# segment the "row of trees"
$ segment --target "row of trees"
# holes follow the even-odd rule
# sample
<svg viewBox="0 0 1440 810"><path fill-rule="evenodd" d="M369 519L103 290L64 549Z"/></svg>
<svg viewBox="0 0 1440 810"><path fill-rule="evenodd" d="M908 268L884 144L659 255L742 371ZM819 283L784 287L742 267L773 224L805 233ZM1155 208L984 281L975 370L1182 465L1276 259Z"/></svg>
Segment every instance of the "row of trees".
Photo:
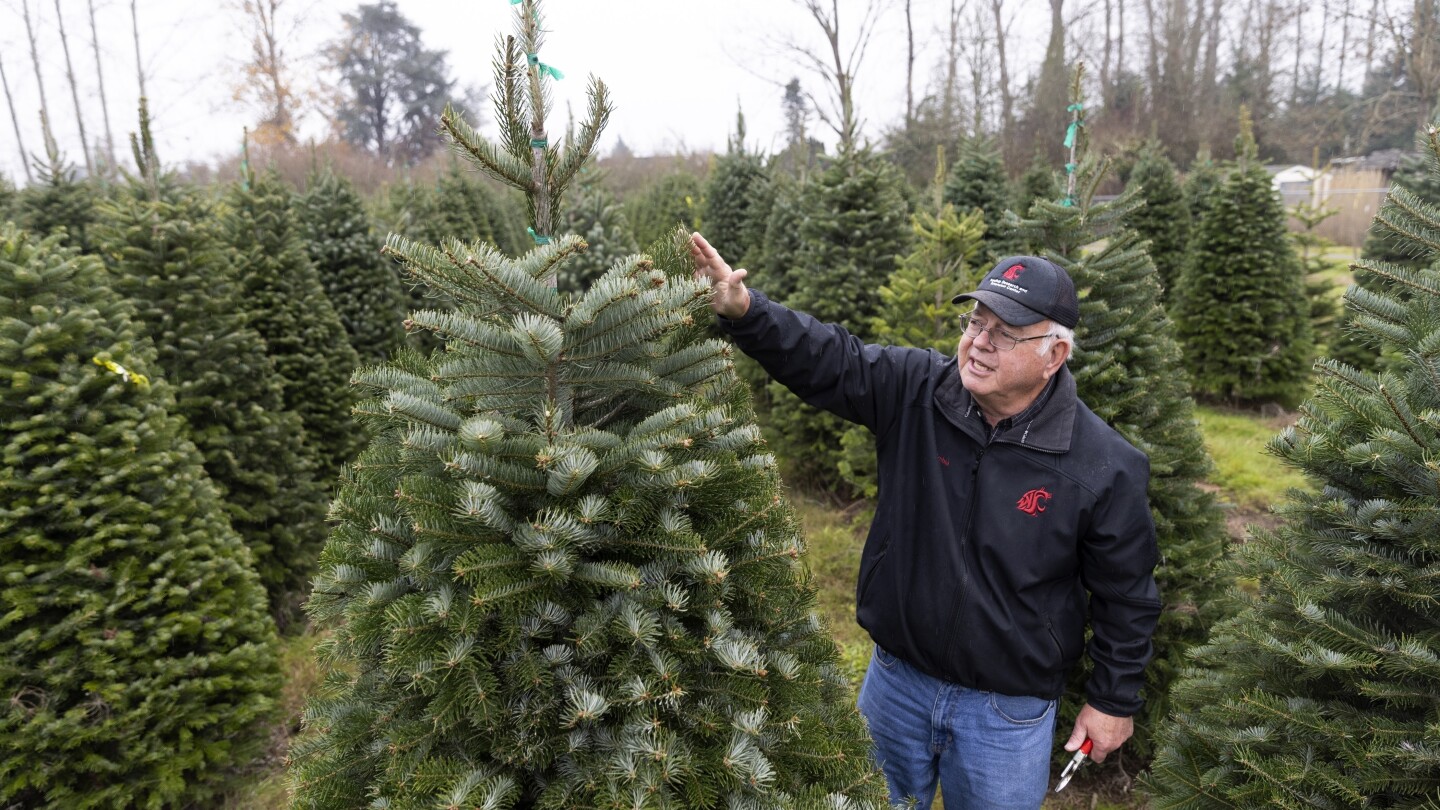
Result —
<svg viewBox="0 0 1440 810"><path fill-rule="evenodd" d="M292 773L300 806L459 804L880 806L884 795L832 645L817 621L794 516L780 495L775 448L802 481L865 486L865 438L797 407L707 335L704 290L690 280L683 239L659 238L640 256L626 221L698 219L771 293L870 338L953 351L947 302L1001 254L1040 251L1073 273L1085 307L1073 366L1082 397L1151 457L1166 606L1137 756L1160 752L1151 788L1165 805L1421 803L1440 777L1426 740L1440 637L1434 615L1433 449L1435 271L1375 262L1352 297L1357 344L1380 358L1378 374L1327 363L1319 395L1277 449L1329 487L1294 501L1286 527L1224 570L1220 511L1199 485L1209 467L1194 420L1188 369L1217 332L1246 376L1219 375L1220 352L1194 378L1202 394L1272 397L1301 385L1311 317L1278 206L1244 132L1235 163L1193 167L1180 197L1191 217L1144 218L1142 201L1174 174L1154 149L1134 166L1126 193L1098 202L1109 164L1093 152L1077 76L1065 178L1040 166L1017 193L982 140L917 194L891 162L851 141L832 160L791 152L766 159L745 150L743 126L702 187L681 178L617 207L590 157L609 108L597 82L590 119L563 147L549 145L542 108L544 74L515 48L500 56L497 79L510 99L499 145L477 137L456 113L445 117L450 137L481 166L525 195L529 211L457 169L432 184L396 186L376 208L409 229L385 247L428 292L410 306L354 192L319 169L299 196L271 174L250 173L215 197L161 172L142 116L134 178L105 190L78 182L53 153L43 182L0 199L17 221L0 240L7 466L0 688L9 695L0 798L28 806L116 806L201 800L222 768L249 754L275 689L274 624L291 622L306 574L316 571L308 611L335 634L322 655L332 677L309 711ZM1440 213L1418 193L1399 191L1382 216L1392 249L1428 265ZM1183 223L1192 230L1168 290L1140 228ZM1200 316L1262 311L1268 343L1244 344L1244 325ZM338 474L333 533L314 568L325 491ZM532 47L541 27L536 0L517 8L518 42ZM403 346L396 325L404 312L429 341ZM1261 256L1239 280L1204 268ZM772 441L762 441L743 381L750 380ZM1185 658L1219 624L1198 659Z"/></svg>

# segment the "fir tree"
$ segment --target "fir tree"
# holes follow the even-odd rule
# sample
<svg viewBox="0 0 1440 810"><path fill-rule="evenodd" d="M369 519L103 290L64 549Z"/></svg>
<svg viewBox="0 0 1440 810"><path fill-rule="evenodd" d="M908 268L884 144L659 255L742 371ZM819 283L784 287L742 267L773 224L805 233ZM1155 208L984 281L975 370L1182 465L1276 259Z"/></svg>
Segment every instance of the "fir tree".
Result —
<svg viewBox="0 0 1440 810"><path fill-rule="evenodd" d="M1234 574L1258 586L1239 594L1247 609L1217 627L1174 692L1175 715L1167 726L1147 785L1155 808L1265 807L1303 808L1430 808L1440 796L1440 751L1435 744L1440 690L1440 578L1440 528L1435 467L1440 441L1434 418L1440 398L1436 345L1440 345L1440 272L1363 259L1359 266L1382 282L1373 291L1353 286L1347 295L1356 329L1405 358L1398 367L1381 373L1361 372L1329 359L1320 362L1315 385L1298 422L1271 443L1271 451L1322 485L1316 492L1293 491L1276 511L1282 522L1274 531L1255 531L1234 562ZM1414 255L1435 260L1440 208L1397 186L1376 220ZM1440 158L1440 131L1428 129L1428 150Z"/></svg>
<svg viewBox="0 0 1440 810"><path fill-rule="evenodd" d="M559 285L564 292L581 292L617 262L638 252L638 248L621 205L605 187L602 172L590 171L577 190L573 202L565 210L563 231L581 238L587 243L587 250L567 261L560 272Z"/></svg>
<svg viewBox="0 0 1440 810"><path fill-rule="evenodd" d="M775 168L776 161L772 161L771 177L763 192L756 191L768 205L768 215L762 224L763 235L759 247L752 247L752 252L746 263L755 269L757 278L764 278L763 286L769 296L782 303L789 303L794 293L795 282L803 274L799 269L800 243L797 236L802 221L806 215L802 205L806 184L803 179Z"/></svg>
<svg viewBox="0 0 1440 810"><path fill-rule="evenodd" d="M266 736L261 726L279 688L274 627L247 551L231 528L164 381L158 379L153 349L134 323L129 306L108 287L100 261L61 247L58 235L44 241L6 225L0 228L0 366L7 380L0 392L0 447L6 468L0 479L0 687L9 704L0 715L0 806L59 809L204 806L222 769L244 763Z"/></svg>
<svg viewBox="0 0 1440 810"><path fill-rule="evenodd" d="M1063 196L1063 192L1054 169L1038 151L1031 163L1020 177L1016 191L1014 211L1023 217L1028 215L1033 204L1038 201L1055 202Z"/></svg>
<svg viewBox="0 0 1440 810"><path fill-rule="evenodd" d="M14 210L18 195L17 190L6 176L0 173L0 224L15 218Z"/></svg>
<svg viewBox="0 0 1440 810"><path fill-rule="evenodd" d="M632 226L638 242L643 246L669 238L678 226L691 231L700 225L699 214L703 207L704 181L687 171L680 169L662 177L634 199L625 201L625 214Z"/></svg>
<svg viewBox="0 0 1440 810"><path fill-rule="evenodd" d="M304 243L316 273L362 363L377 361L390 356L404 340L403 321L407 313L407 295L397 275L380 254L381 242L373 231L362 201L349 182L337 176L330 168L310 173L305 193L298 200L296 210L304 232Z"/></svg>
<svg viewBox="0 0 1440 810"><path fill-rule="evenodd" d="M1135 734L1108 767L1122 770L1131 756L1147 761L1153 749L1153 728L1166 713L1168 688L1178 674L1187 650L1204 640L1208 628L1223 615L1217 566L1224 549L1225 532L1222 515L1212 496L1198 487L1212 467L1196 422L1180 347L1162 305L1158 274L1139 234L1126 225L1141 204L1134 187L1110 202L1096 203L1095 196L1108 171L1108 160L1091 155L1082 120L1069 162L1076 167L1066 198L1072 203L1037 201L1029 217L1011 224L1071 275L1081 298L1081 313L1071 365L1080 399L1150 459L1151 475L1148 493L1162 560L1155 573L1165 607L1154 637L1155 656L1147 669L1146 708L1135 720ZM1088 662L1073 675L1060 727L1068 728L1083 700L1082 688L1088 676ZM1081 103L1078 70L1072 88L1072 103Z"/></svg>
<svg viewBox="0 0 1440 810"><path fill-rule="evenodd" d="M975 209L983 212L986 232L980 255L993 261L1014 252L1015 246L1000 231L1006 209L1010 206L1012 195L1003 160L993 142L980 137L962 139L955 162L945 180L943 195L944 202L952 204L961 215Z"/></svg>
<svg viewBox="0 0 1440 810"><path fill-rule="evenodd" d="M1373 226L1367 234L1362 250L1362 258L1419 269L1431 261L1428 256L1416 253L1415 245L1396 238L1390 230L1382 226ZM1341 334L1328 354L1332 358L1362 370L1377 371L1389 363L1400 359L1395 353L1377 349L1361 336ZM1422 154L1404 160L1392 178L1392 185L1403 188L1428 204L1440 206L1440 179L1428 171ZM1364 271L1354 273L1356 284L1368 290L1379 287L1379 280Z"/></svg>
<svg viewBox="0 0 1440 810"><path fill-rule="evenodd" d="M873 340L872 319L878 314L881 301L879 291L908 247L908 207L901 190L904 180L898 169L867 151L844 153L804 188L798 234L791 235L798 243L795 265L786 272L795 287L786 303L827 323L838 323L863 340ZM848 425L837 416L808 406L778 383L769 383L769 429L777 454L788 462L793 480L815 491L843 490L840 468L842 453L840 439Z"/></svg>
<svg viewBox="0 0 1440 810"><path fill-rule="evenodd" d="M714 161L704 193L705 200L704 219L707 237L716 240L714 244L724 245L729 255L745 257L757 246L756 239L764 233L755 227L756 208L766 203L758 189L769 182L761 155L746 151L744 140L746 134L743 114L737 114L737 128L725 154Z"/></svg>
<svg viewBox="0 0 1440 810"><path fill-rule="evenodd" d="M304 250L301 228L292 209L292 194L274 170L260 176L247 176L229 191L225 227L243 292L239 302L248 321L264 338L272 361L283 382L286 409L299 413L318 462L317 477L326 482L360 450L364 435L354 425L349 414L354 397L349 386L349 377L360 361Z"/></svg>
<svg viewBox="0 0 1440 810"><path fill-rule="evenodd" d="M1303 271L1286 231L1286 212L1269 175L1256 159L1256 146L1245 118L1237 142L1238 162L1223 183L1210 197L1209 208L1199 223L1190 247L1190 256L1173 296L1173 311L1196 393L1232 401L1292 403L1298 400L1308 375L1313 345Z"/></svg>
<svg viewBox="0 0 1440 810"><path fill-rule="evenodd" d="M457 312L418 314L416 322L447 337L447 351L424 358L409 352L358 377L373 396L359 407L375 437L342 488L333 511L336 522L309 609L333 635L324 652L333 669L323 694L307 710L308 736L291 750L295 806L634 808L689 807L883 807L885 781L868 760L868 741L831 641L819 626L792 513L784 499L722 342L706 339L707 291L693 276L686 240L662 243L653 259L636 257L611 269L581 295L562 294L551 282L580 242L566 235L513 260L482 244L448 239L438 248L391 236L388 247L418 278L443 288L459 302ZM497 68L503 143L488 143L447 113L443 126L486 169L535 195L536 230L544 234L560 190L592 151L609 106L604 85L593 81L590 118L576 142L545 148L541 64L540 25L536 0L524 0ZM530 171L540 160L556 167L550 175Z"/></svg>
<svg viewBox="0 0 1440 810"><path fill-rule="evenodd" d="M1129 215L1126 224L1150 243L1147 250L1157 269L1163 293L1168 294L1178 281L1185 261L1190 234L1191 215L1182 189L1178 181L1175 168L1159 144L1150 141L1141 151L1127 185L1146 203Z"/></svg>
<svg viewBox="0 0 1440 810"><path fill-rule="evenodd" d="M878 315L870 321L876 343L934 349L946 355L956 352L961 334L953 297L974 288L987 266L984 260L977 261L984 243L985 221L982 209L970 208L962 215L953 204L936 199L938 212L919 211L910 218L914 247L900 261L880 290L881 304ZM841 476L860 494L871 499L878 493L874 436L864 427L850 425L841 437L842 455L838 465ZM935 190L946 180L943 157L937 162L940 172L936 179ZM948 193L951 187L946 181L943 192Z"/></svg>
<svg viewBox="0 0 1440 810"><path fill-rule="evenodd" d="M1215 193L1224 182L1225 174L1206 148L1197 154L1190 167L1182 187L1183 193L1191 219L1191 235L1192 239L1210 209Z"/></svg>
<svg viewBox="0 0 1440 810"><path fill-rule="evenodd" d="M442 238L435 223L441 221L437 186L418 183L407 180L389 188L386 200L386 212L391 232L403 235L408 238L436 243ZM403 267L397 264L390 264L405 292L403 311L407 316L414 311L428 309L453 309L454 302L442 294L405 276ZM439 341L423 330L408 332L406 343L423 352L429 352L439 346Z"/></svg>
<svg viewBox="0 0 1440 810"><path fill-rule="evenodd" d="M174 412L184 417L233 527L249 547L275 616L284 628L298 615L298 603L324 538L325 489L315 478L315 463L298 414L285 410L282 381L271 364L264 340L241 316L240 290L213 207L160 172L149 136L144 106L136 159L142 175L131 180L111 204L101 206L101 219L94 229L99 252L106 258L111 285L134 306L137 323L155 342L158 363L177 393Z"/></svg>
<svg viewBox="0 0 1440 810"><path fill-rule="evenodd" d="M59 154L51 151L49 163L35 162L39 181L19 191L13 206L14 217L19 226L38 235L47 235L63 231L66 244L87 252L93 251L88 231L96 219L96 205L98 193L91 183L77 179L75 167L62 159Z"/></svg>

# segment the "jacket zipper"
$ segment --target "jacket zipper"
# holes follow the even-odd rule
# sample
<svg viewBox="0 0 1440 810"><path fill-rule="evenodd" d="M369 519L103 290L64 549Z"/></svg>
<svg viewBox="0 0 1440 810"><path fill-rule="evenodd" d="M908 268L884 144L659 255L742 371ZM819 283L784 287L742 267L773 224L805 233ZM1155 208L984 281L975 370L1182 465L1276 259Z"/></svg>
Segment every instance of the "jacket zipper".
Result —
<svg viewBox="0 0 1440 810"><path fill-rule="evenodd" d="M981 446L973 462L966 501L966 512L960 542L960 560L962 567L960 594L960 602L955 619L947 630L945 643L942 654L945 658L942 665L951 661L956 628L965 626L966 609L970 600L968 554L969 537L973 521L975 496L979 467L988 449L988 443Z"/></svg>

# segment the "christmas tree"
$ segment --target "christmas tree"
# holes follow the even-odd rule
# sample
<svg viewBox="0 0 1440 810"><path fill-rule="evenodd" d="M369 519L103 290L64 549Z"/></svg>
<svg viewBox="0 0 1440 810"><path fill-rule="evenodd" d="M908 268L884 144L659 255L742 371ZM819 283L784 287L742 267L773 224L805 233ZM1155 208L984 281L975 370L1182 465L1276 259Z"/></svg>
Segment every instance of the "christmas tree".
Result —
<svg viewBox="0 0 1440 810"><path fill-rule="evenodd" d="M411 273L455 298L456 312L416 313L414 324L444 334L448 350L423 358L411 352L357 376L372 396L359 407L375 436L341 489L333 513L336 523L308 609L332 634L323 651L333 672L305 716L309 735L292 750L296 807L535 807L558 808L883 807L886 786L868 759L868 739L839 666L837 649L818 623L793 514L785 501L722 342L707 339L708 290L693 278L686 239L659 243L656 255L618 263L581 294L562 294L552 282L581 241L550 234L560 194L592 152L609 109L607 88L592 79L589 119L562 150L547 140L539 5L523 0L497 65L501 142L492 144L448 112L442 124L454 142L486 170L528 192L539 247L515 260L479 242L423 245L392 235L387 247Z"/></svg>
<svg viewBox="0 0 1440 810"><path fill-rule="evenodd" d="M909 209L902 192L904 180L899 170L867 150L860 149L842 154L804 187L798 233L781 235L798 241L794 265L785 273L794 288L785 303L824 322L840 324L863 340L873 340L872 320L881 307L879 290L910 245L906 225ZM788 461L792 481L815 491L842 490L840 438L849 425L836 416L806 404L778 383L771 382L768 393L768 426L777 454ZM766 287L766 281L757 275L757 286Z"/></svg>
<svg viewBox="0 0 1440 810"><path fill-rule="evenodd" d="M1189 648L1204 640L1208 628L1222 615L1221 586L1216 569L1225 543L1223 517L1212 496L1198 487L1212 467L1195 419L1182 357L1172 325L1160 303L1161 291L1157 272L1140 235L1126 225L1142 203L1133 187L1111 202L1096 202L1097 191L1109 172L1108 159L1090 154L1080 95L1081 72L1077 70L1072 88L1073 136L1065 195L1059 202L1037 201L1028 218L1015 220L1011 226L1041 248L1044 255L1070 273L1080 294L1081 312L1071 364L1079 398L1150 459L1151 475L1148 493L1162 560L1155 573L1165 607L1154 637L1155 656L1147 669L1146 708L1135 720L1135 735L1107 767L1124 769L1127 758L1149 759L1153 744L1151 732L1168 707L1166 696ZM1083 699L1083 685L1088 676L1088 663L1075 674L1060 728L1068 728Z"/></svg>
<svg viewBox="0 0 1440 810"><path fill-rule="evenodd" d="M678 227L691 231L700 225L699 214L703 210L705 181L680 166L661 177L637 196L626 201L625 212L640 245L647 246L654 242L668 239Z"/></svg>
<svg viewBox="0 0 1440 810"><path fill-rule="evenodd" d="M983 212L986 233L980 255L992 262L1015 252L1015 246L1000 231L1006 209L1010 206L1012 194L1002 157L992 142L979 136L961 140L956 161L945 180L943 195L945 203L952 204L961 215L977 209Z"/></svg>
<svg viewBox="0 0 1440 810"><path fill-rule="evenodd" d="M591 169L577 188L574 200L565 210L563 232L578 236L587 243L587 249L566 262L560 273L559 286L565 292L580 292L617 262L639 251L622 207L604 185L604 175L592 167L586 167Z"/></svg>
<svg viewBox="0 0 1440 810"><path fill-rule="evenodd" d="M771 160L770 182L756 191L756 199L752 206L758 215L762 210L765 215L754 232L762 235L759 245L752 245L751 252L743 261L754 269L758 277L764 277L766 291L777 301L784 303L791 301L800 272L798 268L800 245L796 235L806 214L802 206L807 180L778 169L780 159Z"/></svg>
<svg viewBox="0 0 1440 810"><path fill-rule="evenodd" d="M955 205L945 200L950 189L942 149L938 149L937 176L932 186L932 210L917 211L910 220L914 247L901 260L879 291L882 303L879 312L870 323L875 342L888 345L933 349L947 355L956 353L962 332L952 300L956 295L974 289L988 264L979 258L984 243L985 221L982 208L970 208L962 215ZM865 427L849 426L841 437L843 453L838 467L842 476L859 494L873 498L878 492L875 438Z"/></svg>
<svg viewBox="0 0 1440 810"><path fill-rule="evenodd" d="M374 234L362 200L350 184L328 168L310 173L305 192L297 201L296 211L304 232L304 244L319 279L361 361L374 362L389 357L403 341L404 333L402 324L407 311L407 295L392 267L380 255L380 239Z"/></svg>
<svg viewBox="0 0 1440 810"><path fill-rule="evenodd" d="M1158 143L1149 142L1141 151L1128 183L1146 203L1129 215L1126 224L1149 242L1148 252L1156 267L1163 292L1168 293L1178 281L1186 256L1186 250L1190 235L1190 212L1174 166Z"/></svg>
<svg viewBox="0 0 1440 810"><path fill-rule="evenodd" d="M1433 262L1432 258L1416 252L1414 244L1395 237L1392 231L1378 223L1369 230L1363 246L1362 257L1368 260L1394 264L1420 269ZM1363 335L1341 334L1327 356L1356 368L1368 371L1376 371L1391 362L1402 360L1395 352L1386 353L1384 348L1375 346ZM1422 154L1404 160L1391 179L1393 186L1401 188L1430 205L1440 206L1440 178L1428 170L1422 152L1429 151L1421 144ZM1355 268L1355 283L1368 290L1382 286L1380 281L1360 268Z"/></svg>
<svg viewBox="0 0 1440 810"><path fill-rule="evenodd" d="M357 453L365 438L350 418L353 397L348 378L360 361L304 249L302 230L295 217L291 193L274 170L255 176L246 169L242 178L228 193L225 228L243 290L239 302L247 321L264 337L273 364L283 381L286 408L299 413L318 462L317 477L326 483Z"/></svg>
<svg viewBox="0 0 1440 810"><path fill-rule="evenodd" d="M98 192L91 183L77 179L77 170L56 151L52 138L47 138L47 162L34 161L39 181L19 191L13 206L13 215L19 226L36 234L49 235L63 230L66 244L80 249L85 252L92 252L87 229L95 222Z"/></svg>
<svg viewBox="0 0 1440 810"><path fill-rule="evenodd" d="M1209 198L1208 209L1198 224L1189 248L1190 258L1171 297L1176 324L1196 393L1230 401L1293 403L1298 400L1308 377L1313 345L1303 270L1286 230L1286 211L1258 157L1248 118L1242 115L1241 133L1237 139L1238 163Z"/></svg>
<svg viewBox="0 0 1440 810"><path fill-rule="evenodd" d="M1191 239L1210 209L1214 194L1224 182L1225 175L1207 148L1203 148L1192 162L1182 187L1183 195L1191 217Z"/></svg>
<svg viewBox="0 0 1440 810"><path fill-rule="evenodd" d="M266 735L259 727L279 689L274 630L250 555L230 526L182 419L174 414L174 395L158 374L153 348L134 322L130 307L110 289L98 260L7 226L0 226L0 404L0 448L6 469L0 481L0 690L9 702L0 716L0 806L61 809L190 806L210 796L220 770L244 762Z"/></svg>
<svg viewBox="0 0 1440 810"><path fill-rule="evenodd" d="M1435 414L1440 395L1434 346L1440 343L1440 272L1363 259L1360 267L1382 282L1373 290L1354 288L1346 295L1358 330L1403 357L1403 364L1382 373L1361 372L1330 359L1320 361L1314 388L1297 424L1272 441L1271 450L1322 485L1317 492L1292 492L1277 512L1282 522L1274 531L1255 531L1234 562L1234 574L1257 587L1239 594L1247 609L1216 628L1173 695L1176 708L1147 785L1156 808L1265 807L1435 807L1440 791L1436 706L1440 706L1440 578L1440 538L1435 463L1440 446ZM1413 255L1435 260L1440 208L1397 186L1376 220ZM1440 131L1429 128L1428 152L1440 159Z"/></svg>
<svg viewBox="0 0 1440 810"><path fill-rule="evenodd" d="M770 181L761 155L747 151L744 142L746 134L744 114L737 114L736 132L729 142L726 154L716 158L706 186L704 218L706 234L717 244L724 245L729 254L738 258L750 255L763 237L763 231L755 226L758 210L767 202L759 191Z"/></svg>
<svg viewBox="0 0 1440 810"><path fill-rule="evenodd" d="M1028 215L1033 204L1038 201L1056 202L1064 194L1059 184L1055 170L1045 159L1042 153L1037 151L1031 163L1020 177L1016 191L1015 203L1013 210L1023 217Z"/></svg>
<svg viewBox="0 0 1440 810"><path fill-rule="evenodd" d="M315 480L315 464L299 415L284 409L283 382L272 367L263 338L242 319L239 288L213 206L159 170L142 101L140 138L136 139L136 160L141 172L118 193L113 203L101 207L101 220L93 230L108 266L110 283L134 307L137 323L155 342L158 364L176 391L175 413L184 417L231 523L249 548L277 619L285 626L298 616L298 602L324 538L325 488Z"/></svg>
<svg viewBox="0 0 1440 810"><path fill-rule="evenodd" d="M4 175L0 173L0 224L14 219L14 209L18 193L11 181Z"/></svg>

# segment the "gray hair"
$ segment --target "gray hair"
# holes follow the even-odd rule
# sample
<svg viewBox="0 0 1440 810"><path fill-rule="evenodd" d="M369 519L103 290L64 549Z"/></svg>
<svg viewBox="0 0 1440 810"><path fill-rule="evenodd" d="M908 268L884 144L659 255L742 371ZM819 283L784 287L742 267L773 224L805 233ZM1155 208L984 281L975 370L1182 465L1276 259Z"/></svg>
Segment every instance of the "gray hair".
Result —
<svg viewBox="0 0 1440 810"><path fill-rule="evenodd" d="M1040 341L1037 350L1037 354L1042 356L1049 352L1053 345L1062 339L1067 345L1065 361L1067 362L1073 350L1075 339L1074 330L1052 321L1049 335Z"/></svg>

